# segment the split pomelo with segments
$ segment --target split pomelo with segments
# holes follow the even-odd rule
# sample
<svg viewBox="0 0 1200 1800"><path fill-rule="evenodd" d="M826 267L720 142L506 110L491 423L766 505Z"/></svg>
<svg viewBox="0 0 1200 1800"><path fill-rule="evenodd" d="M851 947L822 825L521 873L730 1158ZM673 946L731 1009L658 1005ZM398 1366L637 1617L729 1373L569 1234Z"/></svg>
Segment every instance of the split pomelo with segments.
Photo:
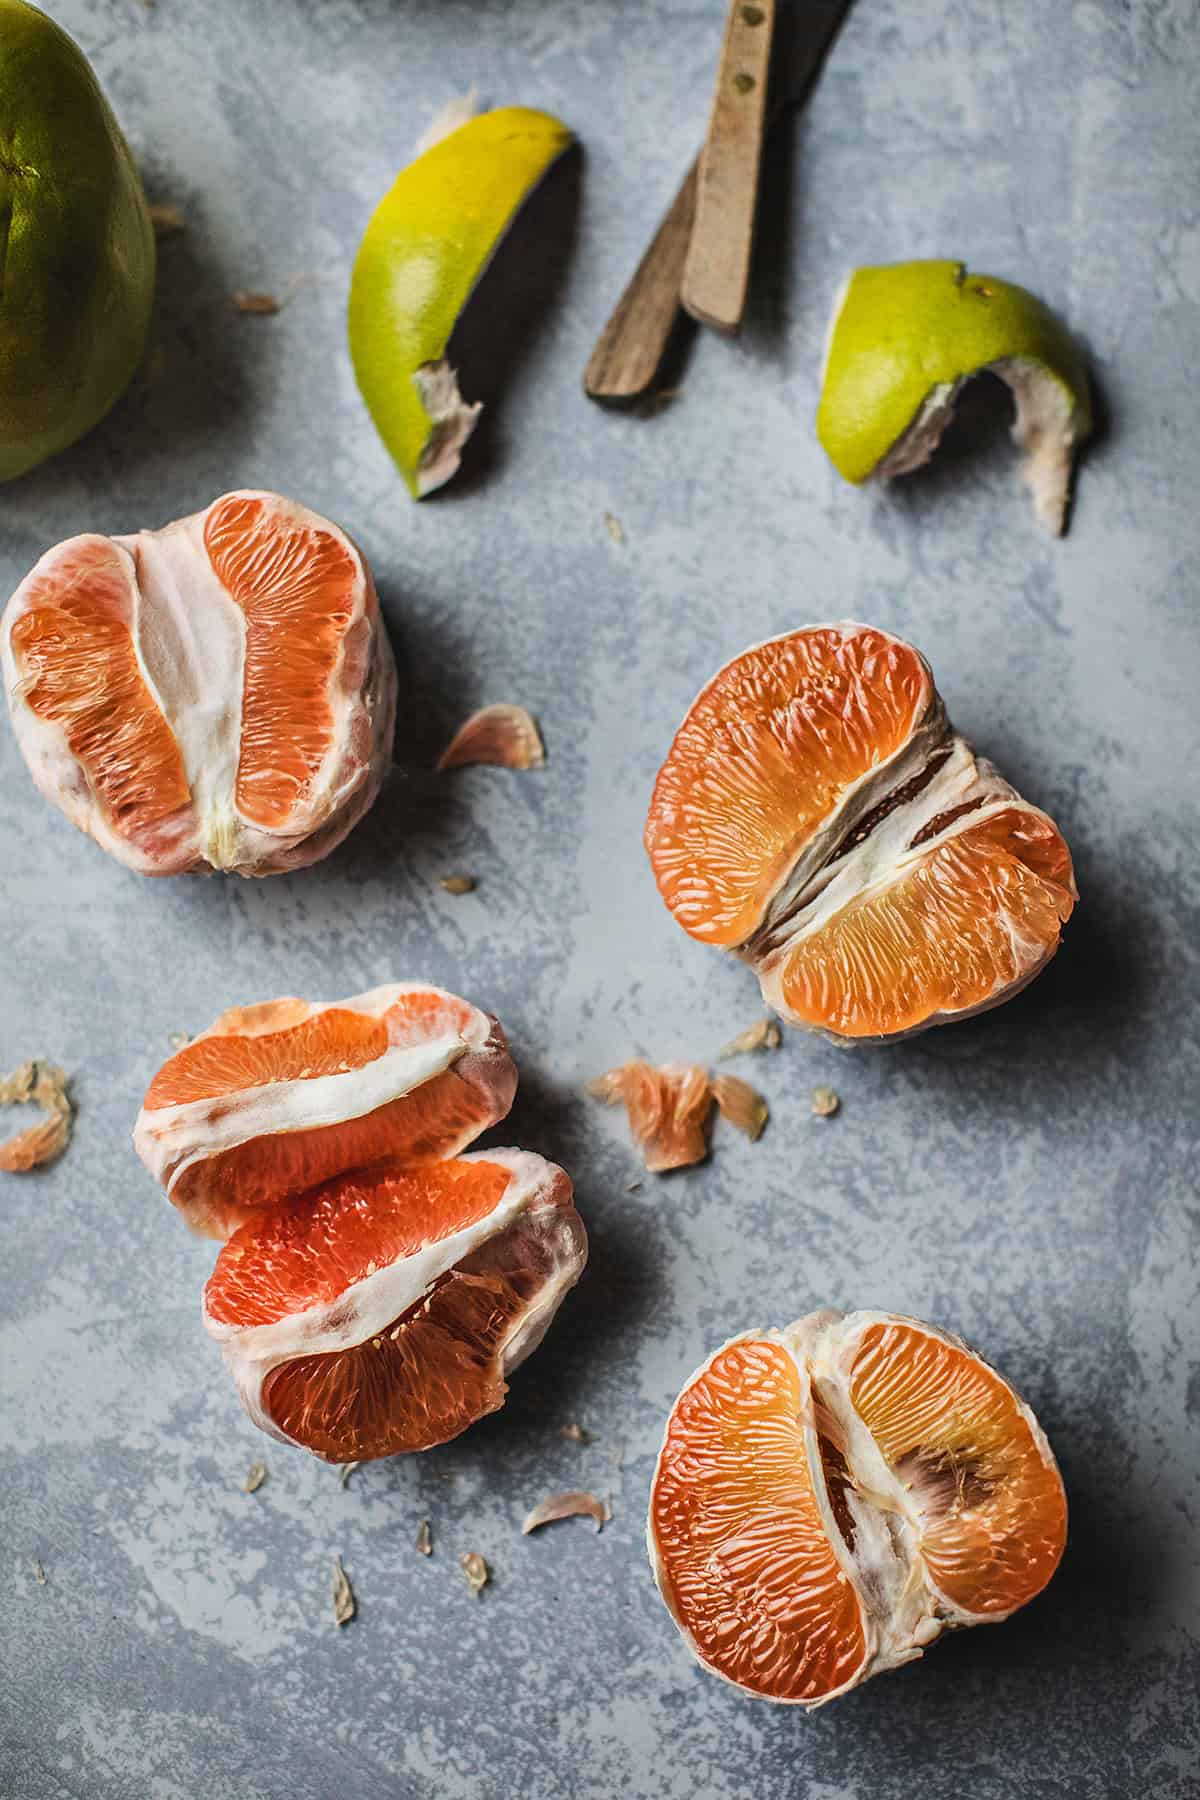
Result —
<svg viewBox="0 0 1200 1800"><path fill-rule="evenodd" d="M807 627L754 647L719 670L692 706L658 775L644 839L661 895L678 923L695 938L731 951L756 969L766 1003L787 1021L846 1042L896 1037L984 1010L1017 993L1054 954L1077 897L1069 851L1053 820L1020 797L951 727L926 662L913 647L877 627L843 623Z"/></svg>
<svg viewBox="0 0 1200 1800"><path fill-rule="evenodd" d="M1058 1567L1066 1539L1067 1501L1056 1461L1036 1418L1006 1380L957 1337L920 1321L884 1312L812 1313L786 1330L752 1331L727 1343L689 1380L671 1410L651 1489L647 1542L658 1587L689 1647L704 1666L750 1694L812 1709L919 1655L947 1628L999 1622L1039 1594Z"/></svg>
<svg viewBox="0 0 1200 1800"><path fill-rule="evenodd" d="M370 571L350 537L329 521L276 493L240 489L159 530L112 537L88 532L48 550L17 589L0 619L0 667L17 740L39 790L120 862L153 876L218 869L255 877L315 863L340 842L372 804L391 759L397 677Z"/></svg>

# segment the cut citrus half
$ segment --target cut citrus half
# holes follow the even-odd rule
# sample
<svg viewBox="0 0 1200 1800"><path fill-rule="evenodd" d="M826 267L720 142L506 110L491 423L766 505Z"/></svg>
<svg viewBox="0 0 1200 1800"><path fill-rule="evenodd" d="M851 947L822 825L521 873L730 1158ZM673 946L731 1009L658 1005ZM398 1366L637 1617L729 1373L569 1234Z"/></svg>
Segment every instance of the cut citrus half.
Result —
<svg viewBox="0 0 1200 1800"><path fill-rule="evenodd" d="M311 863L332 849L370 807L390 760L397 680L369 569L340 528L276 494L241 490L159 531L112 538L91 534L70 539L46 553L14 594L0 622L0 665L17 738L39 790L123 863L149 875L217 868L257 876Z"/></svg>
<svg viewBox="0 0 1200 1800"><path fill-rule="evenodd" d="M999 1374L957 1338L932 1326L887 1314L822 1312L781 1331L753 1332L725 1344L688 1382L671 1411L652 1484L647 1541L658 1587L692 1651L705 1666L753 1695L815 1708L878 1673L916 1658L945 1628L1001 1621L1035 1596L1053 1576L1066 1542L1066 1498L1055 1459L1034 1415Z"/></svg>
<svg viewBox="0 0 1200 1800"><path fill-rule="evenodd" d="M1077 346L1047 307L1029 291L993 277L969 275L963 263L931 260L855 269L838 295L829 332L817 422L818 438L841 474L852 483L904 474L924 464L935 450L966 380L987 370L1006 382L1016 402L1013 438L1026 453L1024 472L1040 520L1056 535L1064 529L1074 454L1092 428L1087 374Z"/></svg>
<svg viewBox="0 0 1200 1800"><path fill-rule="evenodd" d="M133 1136L138 1154L196 1231L225 1238L253 1212L341 1173L388 1159L419 1165L454 1155L510 1110L517 1077L499 1022L455 995L422 984L392 984L335 1004L288 999L231 1011L168 1060L149 1085Z"/></svg>
<svg viewBox="0 0 1200 1800"><path fill-rule="evenodd" d="M1076 897L1070 854L1053 821L1026 802L952 730L924 659L912 647L870 626L841 624L808 627L751 649L725 666L701 693L681 727L656 782L646 826L646 845L663 900L689 935L734 951L757 970L765 999L789 1021L847 1041L897 1036L994 1006L1028 982L1055 952Z"/></svg>
<svg viewBox="0 0 1200 1800"><path fill-rule="evenodd" d="M349 344L358 384L379 434L416 499L444 484L455 471L481 408L464 404L445 352L458 317L526 197L573 140L567 128L549 114L524 107L505 107L459 122L461 108L453 112L454 129L438 137L403 169L369 221L352 273L348 318Z"/></svg>
<svg viewBox="0 0 1200 1800"><path fill-rule="evenodd" d="M507 1374L534 1349L586 1261L586 1236L564 1171L530 1152L499 1150L412 1168L386 1162L358 1174L343 1175L244 1224L222 1248L205 1293L204 1322L221 1347L249 1416L264 1430L332 1462L364 1460L441 1444L504 1403Z"/></svg>

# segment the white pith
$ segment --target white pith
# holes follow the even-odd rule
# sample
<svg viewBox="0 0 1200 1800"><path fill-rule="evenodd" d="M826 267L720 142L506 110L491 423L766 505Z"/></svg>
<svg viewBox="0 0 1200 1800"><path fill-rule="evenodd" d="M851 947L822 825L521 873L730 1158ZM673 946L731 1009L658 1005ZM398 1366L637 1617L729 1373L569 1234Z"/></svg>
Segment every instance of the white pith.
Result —
<svg viewBox="0 0 1200 1800"><path fill-rule="evenodd" d="M412 160L417 160L429 150L469 122L479 111L477 91L473 86L467 93L453 96L444 103L433 116L414 146Z"/></svg>
<svg viewBox="0 0 1200 1800"><path fill-rule="evenodd" d="M224 868L236 853L239 822L233 798L239 758L246 642L245 616L216 577L203 544L204 513L198 513L153 532L146 531L112 540L129 560L136 603L133 643L141 674L172 729L182 759L196 817L196 850L213 868Z"/></svg>
<svg viewBox="0 0 1200 1800"><path fill-rule="evenodd" d="M1082 437L1080 409L1067 384L1043 364L1031 358L1015 356L995 360L952 381L932 386L916 416L878 464L873 474L882 482L911 472L929 462L954 414L961 391L973 374L990 372L1006 383L1014 398L1016 412L1011 432L1014 443L1024 452L1019 473L1032 495L1037 518L1054 536L1063 534L1075 454Z"/></svg>
<svg viewBox="0 0 1200 1800"><path fill-rule="evenodd" d="M282 1441L291 1441L270 1418L262 1403L263 1384L273 1369L294 1357L341 1352L384 1334L398 1317L417 1304L432 1283L522 1216L548 1200L563 1172L535 1153L505 1148L470 1154L460 1160L496 1164L509 1170L509 1183L492 1212L464 1229L433 1242L362 1279L332 1301L266 1325L239 1328L214 1321L204 1310L204 1326L219 1344L249 1417L261 1428ZM586 1258L586 1242L576 1213L553 1203L547 1209L564 1217L561 1263L554 1277L517 1319L501 1352L501 1372L506 1375L536 1347L563 1295L578 1278Z"/></svg>
<svg viewBox="0 0 1200 1800"><path fill-rule="evenodd" d="M851 1402L849 1388L855 1352L862 1335L874 1325L904 1325L973 1356L961 1339L919 1320L886 1312L859 1311L846 1315L824 1308L784 1328L743 1332L717 1348L683 1386L681 1396L703 1377L714 1360L738 1342L766 1340L786 1349L797 1367L801 1393L800 1416L808 1476L830 1545L857 1600L865 1645L862 1663L843 1684L814 1700L783 1698L748 1689L710 1662L674 1607L654 1527L653 1497L667 1444L668 1422L653 1475L647 1525L647 1549L657 1587L691 1653L706 1669L740 1691L812 1712L878 1674L920 1657L945 1629L1003 1622L1014 1610L977 1614L957 1606L935 1585L921 1550L925 1521L912 1489L895 1474ZM846 1496L856 1530L853 1549L845 1540L835 1519L824 1475L813 1395L814 1381L842 1432L841 1450L853 1483ZM1030 1407L1006 1384L1046 1466L1057 1471L1056 1459Z"/></svg>
<svg viewBox="0 0 1200 1800"><path fill-rule="evenodd" d="M422 449L418 464L417 485L419 497L424 497L449 481L459 468L463 449L472 434L482 409L482 403L467 404L462 400L455 372L444 355L440 360L423 365L415 371L412 378L424 409L431 421L431 431Z"/></svg>
<svg viewBox="0 0 1200 1800"><path fill-rule="evenodd" d="M892 446L875 470L876 475L882 482L909 473L921 467L930 460L953 416L958 397L965 379L935 385L926 396L916 417Z"/></svg>
<svg viewBox="0 0 1200 1800"><path fill-rule="evenodd" d="M354 544L338 527L295 502L262 490L238 490L219 499L262 500L275 515L333 535L347 550L356 565L354 611L325 690L333 721L328 748L303 801L280 827L262 827L242 817L235 802L247 633L244 614L218 581L204 545L204 526L212 507L153 531L109 537L129 575L132 644L141 674L175 737L191 794L190 818L184 814L168 852L147 853L117 832L68 746L64 728L38 718L28 706L11 650L11 628L26 609L32 583L81 541L73 538L48 550L10 599L0 631L0 666L18 741L39 791L121 862L143 874L166 874L217 868L247 875L270 874L314 860L334 847L370 807L390 761L396 697L396 672L369 572ZM349 692L342 677L347 643L358 642L365 631L369 636L363 680ZM351 748L365 739L371 748L364 762Z"/></svg>
<svg viewBox="0 0 1200 1800"><path fill-rule="evenodd" d="M844 278L835 295L826 329L823 345L820 377L818 391L824 391L832 348L838 325L854 276L853 271Z"/></svg>
<svg viewBox="0 0 1200 1800"><path fill-rule="evenodd" d="M1036 515L1052 534L1061 535L1065 527L1075 453L1082 438L1080 410L1071 389L1042 365L1029 358L1014 357L997 360L990 369L1011 388L1017 411L1011 430L1013 440L1025 453L1019 471L1032 496Z"/></svg>
<svg viewBox="0 0 1200 1800"><path fill-rule="evenodd" d="M134 1132L134 1150L170 1196L189 1169L227 1150L262 1136L340 1123L365 1115L415 1089L469 1053L483 1051L493 1030L493 1020L475 1007L464 1029L444 1032L415 1045L391 1046L373 1061L340 1074L272 1082L232 1093L139 1112ZM345 1001L312 1003L309 1018L330 1008L381 1016L404 995L431 993L457 1006L462 1003L441 989L408 983L385 985Z"/></svg>

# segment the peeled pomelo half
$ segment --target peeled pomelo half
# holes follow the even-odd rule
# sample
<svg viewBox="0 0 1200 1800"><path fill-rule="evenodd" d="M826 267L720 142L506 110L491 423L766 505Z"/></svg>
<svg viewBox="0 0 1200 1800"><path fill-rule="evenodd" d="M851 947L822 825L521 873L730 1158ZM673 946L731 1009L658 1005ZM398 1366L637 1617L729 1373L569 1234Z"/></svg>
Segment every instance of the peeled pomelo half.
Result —
<svg viewBox="0 0 1200 1800"><path fill-rule="evenodd" d="M462 104L450 108L445 136L431 130L415 160L402 169L369 221L353 267L348 312L349 343L357 382L378 431L414 498L421 498L449 480L459 466L462 450L475 425L481 407L464 403L445 351L458 318L525 199L573 140L570 131L552 115L525 107L504 107L462 120Z"/></svg>
<svg viewBox="0 0 1200 1800"><path fill-rule="evenodd" d="M389 1162L336 1178L245 1223L222 1248L205 1291L204 1322L223 1352L249 1417L270 1434L336 1463L424 1449L446 1441L504 1403L507 1374L535 1348L586 1261L586 1232L572 1202L571 1182L560 1168L531 1153L500 1149L412 1168Z"/></svg>
<svg viewBox="0 0 1200 1800"><path fill-rule="evenodd" d="M1047 306L1027 290L991 276L970 275L962 262L929 260L854 269L837 297L829 329L817 421L819 441L844 478L858 485L873 476L886 479L921 467L935 451L964 383L985 370L1005 381L1016 403L1013 439L1025 453L1023 471L1039 519L1055 535L1064 529L1075 452L1093 426L1086 368L1075 343Z"/></svg>
<svg viewBox="0 0 1200 1800"><path fill-rule="evenodd" d="M111 538L91 533L67 540L46 553L12 596L0 622L0 667L18 742L40 792L124 864L148 875L218 869L259 876L313 863L339 843L370 807L390 760L397 679L369 568L344 531L300 505L269 492L246 490L224 495L203 511L160 529Z"/></svg>
<svg viewBox="0 0 1200 1800"><path fill-rule="evenodd" d="M994 1006L1026 984L1054 954L1076 898L1070 854L1053 820L1027 802L951 728L926 661L910 645L874 627L847 623L807 627L746 651L714 675L689 712L658 776L647 819L645 843L663 900L689 935L732 951L756 969L766 1002L790 1022L845 1041L896 1037Z"/></svg>
<svg viewBox="0 0 1200 1800"><path fill-rule="evenodd" d="M749 1332L720 1348L688 1382L671 1410L651 1489L647 1544L657 1584L689 1647L703 1665L750 1694L813 1709L877 1674L918 1657L946 1628L1002 1621L1042 1591L1057 1568L1066 1540L1067 1500L1053 1453L1032 1412L1003 1378L958 1338L931 1325L885 1313L812 1313L785 1331Z"/></svg>
<svg viewBox="0 0 1200 1800"><path fill-rule="evenodd" d="M459 997L423 984L390 984L338 1003L285 999L232 1010L163 1064L148 1088L134 1131L135 1150L195 1231L226 1238L253 1213L341 1173L388 1159L417 1166L455 1155L509 1111L516 1088L516 1072L499 1022Z"/></svg>

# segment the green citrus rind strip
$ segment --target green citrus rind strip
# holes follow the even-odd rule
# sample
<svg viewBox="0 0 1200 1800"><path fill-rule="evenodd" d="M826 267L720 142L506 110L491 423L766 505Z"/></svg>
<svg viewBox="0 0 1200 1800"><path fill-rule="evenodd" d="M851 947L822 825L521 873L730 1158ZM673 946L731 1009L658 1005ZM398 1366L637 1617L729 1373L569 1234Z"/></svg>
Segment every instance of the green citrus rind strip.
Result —
<svg viewBox="0 0 1200 1800"><path fill-rule="evenodd" d="M459 448L473 421L471 410L461 406L451 372L438 370L457 319L519 208L550 167L572 142L572 133L555 117L532 108L506 107L478 115L444 137L402 170L368 224L353 268L348 313L349 342L357 381L374 423L415 498L447 478L458 464L455 445L444 455L440 436L458 422Z"/></svg>

